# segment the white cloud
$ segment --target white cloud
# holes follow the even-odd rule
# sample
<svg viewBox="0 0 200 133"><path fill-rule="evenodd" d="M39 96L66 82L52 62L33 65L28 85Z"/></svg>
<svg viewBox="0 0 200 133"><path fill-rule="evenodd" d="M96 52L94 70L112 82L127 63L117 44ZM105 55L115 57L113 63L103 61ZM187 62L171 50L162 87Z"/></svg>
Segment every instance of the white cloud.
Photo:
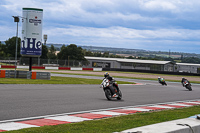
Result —
<svg viewBox="0 0 200 133"><path fill-rule="evenodd" d="M48 42L61 43L71 43L95 45L111 44L114 46L118 44L124 47L130 45L130 47L141 47L146 45L146 47L154 47L154 44L158 44L164 42L178 46L178 43L185 44L189 44L188 42L198 43L200 40L200 18L199 14L200 10L200 1L194 0L123 0L125 1L117 0L51 0L18 0L17 2L14 0L1 0L0 5L0 17L4 19L0 19L0 30L5 32L0 34L0 40L5 40L15 35L16 24L13 21L12 15L21 15L24 7L40 8L44 9L44 17L43 33L48 35ZM19 34L21 29L19 27Z"/></svg>
<svg viewBox="0 0 200 133"><path fill-rule="evenodd" d="M200 40L200 30L177 29L168 29L148 30L140 30L132 29L121 27L98 28L86 27L72 26L69 26L69 28L57 28L47 29L46 28L45 33L52 35L50 36L62 36L62 35L66 36L83 37L88 38L86 37L95 38L100 38L105 39L103 38L118 39L128 39L132 40L137 39L148 39L153 40L157 39L174 40L178 39L179 40L183 40L196 39Z"/></svg>
<svg viewBox="0 0 200 133"><path fill-rule="evenodd" d="M155 10L159 11L160 10L165 10L163 11L167 10L166 11L170 10L168 11L174 10L178 9L177 8L174 4L169 2L170 1L156 0L151 0L153 1L149 1L145 3L144 2L144 7L149 10L150 9L151 10Z"/></svg>

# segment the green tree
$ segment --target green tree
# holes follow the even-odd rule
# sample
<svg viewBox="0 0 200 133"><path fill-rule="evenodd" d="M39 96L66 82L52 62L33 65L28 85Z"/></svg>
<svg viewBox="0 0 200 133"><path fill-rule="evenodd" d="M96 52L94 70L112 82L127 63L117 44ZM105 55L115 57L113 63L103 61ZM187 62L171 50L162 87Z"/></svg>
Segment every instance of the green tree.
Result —
<svg viewBox="0 0 200 133"><path fill-rule="evenodd" d="M64 44L61 48L61 50L57 55L58 60L59 59L63 59L64 60L68 59L69 54L68 49Z"/></svg>
<svg viewBox="0 0 200 133"><path fill-rule="evenodd" d="M5 45L0 42L0 57L5 57L6 55L5 51L4 53L5 49Z"/></svg>
<svg viewBox="0 0 200 133"><path fill-rule="evenodd" d="M94 56L97 57L101 57L102 56L101 52L94 52Z"/></svg>
<svg viewBox="0 0 200 133"><path fill-rule="evenodd" d="M47 53L48 55L48 49L46 45L42 45L42 54L40 58L44 59L48 59Z"/></svg>
<svg viewBox="0 0 200 133"><path fill-rule="evenodd" d="M200 59L196 57L187 57L183 58L181 62L184 63L191 63L200 64Z"/></svg>
<svg viewBox="0 0 200 133"><path fill-rule="evenodd" d="M86 51L88 50L84 49L83 52L85 56L94 56L94 54L90 51Z"/></svg>
<svg viewBox="0 0 200 133"><path fill-rule="evenodd" d="M16 37L11 37L13 38L10 38L4 42L6 43L5 50L6 57L15 57L16 45ZM21 57L20 52L20 48L21 38L18 38L17 49L17 57Z"/></svg>
<svg viewBox="0 0 200 133"><path fill-rule="evenodd" d="M83 49L81 47L77 47L75 44L71 44L67 46L63 45L61 48L61 50L58 54L58 59L67 60L68 60L68 58L71 60L83 61L87 61L86 60L84 57Z"/></svg>
<svg viewBox="0 0 200 133"><path fill-rule="evenodd" d="M104 52L102 56L103 57L109 57L109 52Z"/></svg>
<svg viewBox="0 0 200 133"><path fill-rule="evenodd" d="M52 44L51 47L50 46L49 51L47 55L49 59L56 59L57 57L55 53L56 53L56 49Z"/></svg>

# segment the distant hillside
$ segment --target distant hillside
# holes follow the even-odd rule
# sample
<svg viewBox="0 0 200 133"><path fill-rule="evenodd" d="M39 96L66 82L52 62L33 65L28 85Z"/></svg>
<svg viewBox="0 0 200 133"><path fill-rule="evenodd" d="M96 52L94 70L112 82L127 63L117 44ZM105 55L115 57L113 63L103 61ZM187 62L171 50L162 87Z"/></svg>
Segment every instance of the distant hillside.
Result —
<svg viewBox="0 0 200 133"><path fill-rule="evenodd" d="M82 47L82 49L85 49L89 51L96 52L108 52L113 54L122 55L133 56L150 57L160 56L165 57L177 58L186 57L195 57L200 58L200 54L190 53L177 52L165 51L149 51L141 49L132 49L122 48L106 47L90 46L86 46L76 45ZM67 46L66 44L47 44L48 48L49 47L52 45L54 45L55 48L59 51L62 46L62 45L66 45Z"/></svg>

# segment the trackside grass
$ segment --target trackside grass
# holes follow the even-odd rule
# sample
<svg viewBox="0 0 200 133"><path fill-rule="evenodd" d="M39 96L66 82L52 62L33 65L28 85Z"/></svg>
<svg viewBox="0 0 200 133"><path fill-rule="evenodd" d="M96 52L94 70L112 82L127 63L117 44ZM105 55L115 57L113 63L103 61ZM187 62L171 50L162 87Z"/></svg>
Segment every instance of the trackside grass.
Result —
<svg viewBox="0 0 200 133"><path fill-rule="evenodd" d="M123 78L134 79L149 80L153 80L157 81L159 79L155 78L145 78L145 76L141 78L139 77L132 77L118 76L114 76L114 78ZM95 76L102 77L102 75L98 75L88 74L84 74L70 73L65 73L55 72L51 72L54 73L59 74L63 74L78 75L91 76ZM166 81L173 82L181 82L181 80L172 80L170 79L166 79ZM151 74L153 75L157 75L161 77L166 76L164 75L170 76L166 74ZM200 84L200 81L190 81L191 83L195 83ZM180 79L181 79L181 76L182 75L169 75L172 76L176 76L180 77ZM131 72L117 72L120 73L131 73ZM195 77L195 76L184 76L187 77ZM145 73L138 73L141 74L147 74ZM148 72L147 75L150 75ZM137 72L133 72L132 73L136 73ZM196 76L196 78L197 77L199 76Z"/></svg>
<svg viewBox="0 0 200 133"><path fill-rule="evenodd" d="M53 126L46 126L37 128L21 129L23 130L13 131L9 131L9 133L60 133L106 133L119 132L124 130L142 126L158 123L173 120L185 118L187 118L196 114L199 114L200 106L194 106L192 107L184 108L180 109L166 110L153 112L143 113L139 113L128 115L120 116L116 117L97 120L87 121L76 123L72 123L59 125Z"/></svg>
<svg viewBox="0 0 200 133"><path fill-rule="evenodd" d="M96 79L87 79L79 78L63 77L59 77L51 76L51 80L47 80L35 79L28 79L12 78L0 78L0 84L99 84L103 81L102 80ZM136 84L132 82L127 82L119 81L116 83L121 84Z"/></svg>

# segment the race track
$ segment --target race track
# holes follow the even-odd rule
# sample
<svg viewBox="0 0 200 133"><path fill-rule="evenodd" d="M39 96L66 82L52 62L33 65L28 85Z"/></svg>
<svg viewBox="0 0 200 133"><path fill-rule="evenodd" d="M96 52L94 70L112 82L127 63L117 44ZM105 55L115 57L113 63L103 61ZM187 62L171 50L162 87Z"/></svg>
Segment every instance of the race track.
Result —
<svg viewBox="0 0 200 133"><path fill-rule="evenodd" d="M11 84L0 84L0 104L1 108L0 113L0 121L30 117L34 117L48 115L65 113L85 111L90 110L94 110L119 107L140 105L149 104L178 101L189 100L200 99L200 86L194 84L192 85L193 91L189 91L182 87L180 83L168 83L168 86L163 86L159 84L155 81L151 81L135 80L136 82L143 83L143 85L119 85L120 88L123 94L123 97L121 101L113 100L115 101L108 101L105 97L103 90L97 85L58 85L60 84L52 85L45 85L17 84L19 85Z"/></svg>

